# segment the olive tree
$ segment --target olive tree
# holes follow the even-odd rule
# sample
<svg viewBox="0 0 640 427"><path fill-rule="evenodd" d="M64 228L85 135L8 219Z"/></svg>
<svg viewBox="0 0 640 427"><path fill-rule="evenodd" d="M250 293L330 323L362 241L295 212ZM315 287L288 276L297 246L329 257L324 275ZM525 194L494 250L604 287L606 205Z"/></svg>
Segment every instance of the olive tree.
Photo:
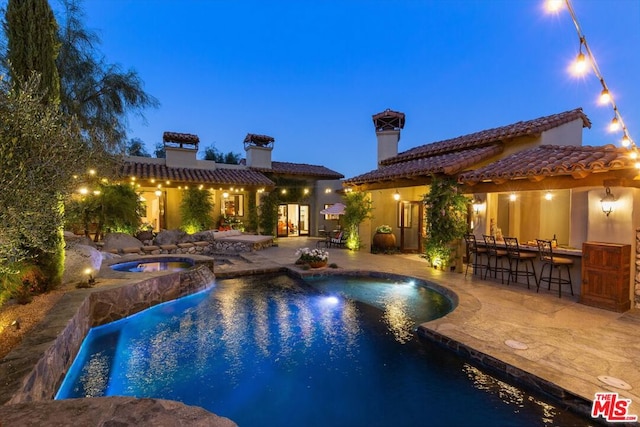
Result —
<svg viewBox="0 0 640 427"><path fill-rule="evenodd" d="M24 84L10 86L5 82L0 82L0 207L0 268L9 268L10 264L34 256L36 262L46 259L47 255L56 254L62 241L63 211L60 196L73 190L74 177L84 166L84 161L88 158L87 149L76 121L63 115L55 105L42 103L43 94L39 90L39 77L35 74ZM53 265L44 265L45 273L54 286L60 282L62 271L62 260L53 260Z"/></svg>

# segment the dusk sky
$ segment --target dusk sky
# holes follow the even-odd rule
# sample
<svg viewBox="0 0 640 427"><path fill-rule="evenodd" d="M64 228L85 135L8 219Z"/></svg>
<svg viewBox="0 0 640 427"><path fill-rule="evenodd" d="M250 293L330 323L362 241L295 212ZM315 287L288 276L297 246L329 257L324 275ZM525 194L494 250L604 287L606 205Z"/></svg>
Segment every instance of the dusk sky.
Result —
<svg viewBox="0 0 640 427"><path fill-rule="evenodd" d="M99 34L107 61L136 70L145 83L145 90L161 102L160 109L146 111L147 125L135 117L130 120L130 137L142 138L151 153L166 131L198 134L203 149L213 143L220 151L245 154L242 141L248 132L274 136L273 160L324 165L350 178L376 168L376 139L371 116L388 108L407 114L398 150L582 107L594 126L584 132L584 145L618 144L622 134L610 134L606 129L614 114L612 108L597 105L601 85L592 72L583 78L572 77L566 69L578 53L579 39L567 10L553 16L545 13L543 0L370 0L328 1L306 0L285 1L125 0L85 0L86 25ZM640 0L573 0L573 5L584 34L633 139L640 145Z"/></svg>

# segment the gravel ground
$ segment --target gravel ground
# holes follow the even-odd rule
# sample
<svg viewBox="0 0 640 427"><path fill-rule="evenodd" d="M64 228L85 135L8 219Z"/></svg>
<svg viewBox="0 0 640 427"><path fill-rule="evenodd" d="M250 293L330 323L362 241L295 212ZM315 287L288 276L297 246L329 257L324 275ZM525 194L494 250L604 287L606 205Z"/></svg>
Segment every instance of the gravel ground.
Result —
<svg viewBox="0 0 640 427"><path fill-rule="evenodd" d="M61 289L52 291L42 295L34 296L32 302L24 305L18 304L13 300L4 303L0 308L0 359L4 358L12 349L19 345L25 335L39 323L64 294L65 290ZM11 324L17 320L19 324L19 328Z"/></svg>

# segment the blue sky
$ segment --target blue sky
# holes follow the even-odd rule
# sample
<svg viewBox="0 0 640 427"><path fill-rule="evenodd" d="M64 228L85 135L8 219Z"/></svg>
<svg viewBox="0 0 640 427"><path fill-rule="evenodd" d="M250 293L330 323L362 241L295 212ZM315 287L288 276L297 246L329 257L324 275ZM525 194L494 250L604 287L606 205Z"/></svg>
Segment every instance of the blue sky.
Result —
<svg viewBox="0 0 640 427"><path fill-rule="evenodd" d="M132 116L129 136L143 139L151 153L165 131L192 133L200 136L201 148L214 144L220 151L244 154L242 141L247 133L266 134L275 137L274 160L325 165L349 178L376 168L376 139L371 116L388 108L407 114L398 150L533 118L582 107L594 125L584 132L584 144L599 145L618 142L621 136L608 133L606 128L613 116L613 109L596 104L601 87L593 73L583 78L571 77L566 69L578 52L579 38L568 13L545 14L542 0L342 0L249 1L181 0L85 0L86 25L100 34L102 50L109 62L137 70L147 91L162 102L159 109L146 111L147 124ZM575 0L571 1L588 42L633 139L640 145L640 0Z"/></svg>

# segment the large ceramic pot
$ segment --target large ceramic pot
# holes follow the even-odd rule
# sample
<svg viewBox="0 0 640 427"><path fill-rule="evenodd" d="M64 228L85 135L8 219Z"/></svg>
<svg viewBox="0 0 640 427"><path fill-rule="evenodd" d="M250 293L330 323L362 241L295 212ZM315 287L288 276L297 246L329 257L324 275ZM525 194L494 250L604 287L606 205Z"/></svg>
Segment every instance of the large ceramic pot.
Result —
<svg viewBox="0 0 640 427"><path fill-rule="evenodd" d="M327 261L312 261L308 263L311 268L319 268L323 267L327 265Z"/></svg>
<svg viewBox="0 0 640 427"><path fill-rule="evenodd" d="M373 246L382 249L391 249L396 247L396 239L394 234L390 233L375 233L373 237Z"/></svg>

